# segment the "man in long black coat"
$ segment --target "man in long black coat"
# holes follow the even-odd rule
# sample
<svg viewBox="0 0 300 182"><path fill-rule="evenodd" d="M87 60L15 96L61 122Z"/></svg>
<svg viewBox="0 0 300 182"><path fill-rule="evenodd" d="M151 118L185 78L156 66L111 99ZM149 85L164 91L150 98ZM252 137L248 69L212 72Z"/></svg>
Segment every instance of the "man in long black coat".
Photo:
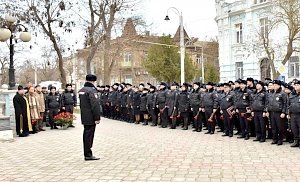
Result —
<svg viewBox="0 0 300 182"><path fill-rule="evenodd" d="M28 106L25 98L24 97L24 90L22 86L18 86L18 91L16 94L13 99L13 103L15 111L16 127L16 132L19 137L25 137L29 135L29 127L32 127L28 125L32 121L28 121L28 117L27 108Z"/></svg>
<svg viewBox="0 0 300 182"><path fill-rule="evenodd" d="M86 76L86 82L83 87L79 92L80 103L81 117L82 124L84 125L83 139L84 151L84 156L86 161L89 160L98 160L100 159L94 156L93 156L91 148L92 149L94 136L96 125L100 123L100 103L99 105L100 99L97 90L94 85L94 84L97 79L98 78L94 75L90 74Z"/></svg>

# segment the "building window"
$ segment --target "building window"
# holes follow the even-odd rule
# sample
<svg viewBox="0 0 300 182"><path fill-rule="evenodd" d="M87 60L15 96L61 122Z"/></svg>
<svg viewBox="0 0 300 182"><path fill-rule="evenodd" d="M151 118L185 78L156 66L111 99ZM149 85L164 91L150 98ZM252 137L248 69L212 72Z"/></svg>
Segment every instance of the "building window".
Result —
<svg viewBox="0 0 300 182"><path fill-rule="evenodd" d="M265 39L266 38L268 37L268 33L269 23L268 18L263 18L261 19L260 20L260 31L261 37L262 35Z"/></svg>
<svg viewBox="0 0 300 182"><path fill-rule="evenodd" d="M123 54L124 60L122 65L125 67L130 67L132 64L132 53L128 52L126 52Z"/></svg>
<svg viewBox="0 0 300 182"><path fill-rule="evenodd" d="M125 52L124 55L124 62L132 62L132 54L129 52Z"/></svg>
<svg viewBox="0 0 300 182"><path fill-rule="evenodd" d="M125 83L129 83L132 84L132 76L130 75L126 75L124 76L125 78L124 82L125 80Z"/></svg>
<svg viewBox="0 0 300 182"><path fill-rule="evenodd" d="M240 79L239 78L243 79L243 62L236 62L236 79Z"/></svg>
<svg viewBox="0 0 300 182"><path fill-rule="evenodd" d="M242 28L242 23L237 24L235 25L236 31L236 42L239 43L243 43L243 39Z"/></svg>
<svg viewBox="0 0 300 182"><path fill-rule="evenodd" d="M300 69L299 71L299 57L297 56L291 56L289 62L289 77L298 77L300 76L299 73Z"/></svg>

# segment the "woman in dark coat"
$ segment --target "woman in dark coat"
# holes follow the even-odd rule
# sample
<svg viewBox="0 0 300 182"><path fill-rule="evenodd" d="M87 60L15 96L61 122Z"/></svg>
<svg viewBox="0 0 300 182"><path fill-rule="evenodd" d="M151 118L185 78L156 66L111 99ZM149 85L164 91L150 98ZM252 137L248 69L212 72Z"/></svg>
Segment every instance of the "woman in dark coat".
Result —
<svg viewBox="0 0 300 182"><path fill-rule="evenodd" d="M144 88L142 93L141 96L140 110L141 112L141 121L145 123L142 125L148 125L148 118L147 103L147 99L148 89L146 88Z"/></svg>
<svg viewBox="0 0 300 182"><path fill-rule="evenodd" d="M133 99L132 107L133 109L133 113L135 117L135 124L139 124L140 120L140 110L141 96L140 91L139 93L138 88L134 88Z"/></svg>
<svg viewBox="0 0 300 182"><path fill-rule="evenodd" d="M29 109L28 102L25 96L24 95L24 90L22 86L18 86L18 91L14 97L13 99L13 103L15 111L16 128L16 132L19 137L24 137L28 136L30 131L32 131L31 120L30 121Z"/></svg>

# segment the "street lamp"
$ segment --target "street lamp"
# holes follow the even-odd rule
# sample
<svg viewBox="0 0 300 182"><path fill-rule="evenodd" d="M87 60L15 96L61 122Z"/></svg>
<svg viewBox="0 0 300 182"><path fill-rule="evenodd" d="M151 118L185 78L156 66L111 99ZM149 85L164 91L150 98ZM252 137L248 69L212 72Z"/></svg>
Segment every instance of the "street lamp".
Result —
<svg viewBox="0 0 300 182"><path fill-rule="evenodd" d="M0 40L1 42L5 42L9 39L10 40L9 44L10 54L9 75L9 89L14 89L16 83L15 82L15 73L13 55L14 57L14 47L13 40L15 36L12 34L16 32L16 31L21 32L19 38L24 42L28 42L31 40L31 36L26 27L23 25L19 23L16 23L17 19L13 16L7 15L5 17L5 21L3 22L1 22L3 28L0 28ZM24 31L22 29L23 27Z"/></svg>
<svg viewBox="0 0 300 182"><path fill-rule="evenodd" d="M167 14L164 20L169 21L170 19L168 15L169 10L173 9L175 13L179 16L180 28L180 60L181 76L181 83L182 85L185 81L184 64L185 57L185 53L184 36L183 23L183 19L182 12L180 12L177 8L173 7L171 7L167 10Z"/></svg>

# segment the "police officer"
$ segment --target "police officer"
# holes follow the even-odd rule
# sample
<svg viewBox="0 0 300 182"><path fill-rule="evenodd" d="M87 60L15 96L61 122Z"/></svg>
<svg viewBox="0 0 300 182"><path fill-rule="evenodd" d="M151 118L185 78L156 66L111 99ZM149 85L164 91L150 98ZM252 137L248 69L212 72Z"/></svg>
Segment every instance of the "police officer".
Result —
<svg viewBox="0 0 300 182"><path fill-rule="evenodd" d="M93 142L96 125L100 123L100 112L99 97L96 89L94 85L94 84L97 79L98 78L94 75L89 74L87 75L86 76L86 83L85 83L83 88L79 91L80 104L81 116L81 120L84 127L83 137L84 153L84 158L86 161L91 160L98 160L101 159L94 156L91 149L93 145Z"/></svg>
<svg viewBox="0 0 300 182"><path fill-rule="evenodd" d="M300 81L295 81L294 85L295 89L295 90L294 94L291 94L289 98L288 107L290 118L291 126L294 137L294 143L290 146L293 147L299 147L300 133Z"/></svg>
<svg viewBox="0 0 300 182"><path fill-rule="evenodd" d="M251 114L250 105L250 100L251 92L249 91L248 90L246 86L246 80L241 80L240 86L240 90L237 93L235 102L236 112L239 113L239 118L241 129L242 135L237 138L243 138L246 140L250 139L249 138L249 122L247 119L250 115Z"/></svg>
<svg viewBox="0 0 300 182"><path fill-rule="evenodd" d="M149 90L147 88L143 88L143 90L141 94L140 110L141 114L141 122L143 122L143 125L148 125L148 117L147 102L147 95Z"/></svg>
<svg viewBox="0 0 300 182"><path fill-rule="evenodd" d="M286 94L282 91L281 84L282 84L280 80L275 80L273 81L274 87L274 91L271 96L268 101L267 111L271 121L272 131L273 140L271 144L273 144L282 145L283 141L284 128L284 124L283 119L285 118L287 111L287 99Z"/></svg>
<svg viewBox="0 0 300 182"><path fill-rule="evenodd" d="M48 96L46 98L46 111L48 112L49 118L49 123L51 127L51 129L59 129L55 126L57 125L54 123L54 118L58 113L60 111L61 105L61 98L59 93L57 92L56 91L56 87L52 86L51 88L50 86L50 92Z"/></svg>
<svg viewBox="0 0 300 182"><path fill-rule="evenodd" d="M221 114L223 114L224 124L224 128L225 134L221 135L223 136L227 136L232 137L233 135L233 123L234 105L234 93L235 92L231 91L231 85L228 83L224 83L224 93L220 96L219 100L220 110Z"/></svg>
<svg viewBox="0 0 300 182"><path fill-rule="evenodd" d="M121 113L121 120L123 121L127 121L128 123L128 112L126 106L127 105L128 89L125 84L125 87L124 87L120 103Z"/></svg>
<svg viewBox="0 0 300 182"><path fill-rule="evenodd" d="M294 138L293 134L291 130L291 126L290 121L286 116L283 120L284 124L284 134L285 140L283 141L287 142L292 143L294 142ZM284 86L284 91L286 94L287 98L287 102L289 101L289 97L294 94L294 89L293 85L290 84L292 83L285 83ZM288 117L288 113L287 111L287 115Z"/></svg>
<svg viewBox="0 0 300 182"><path fill-rule="evenodd" d="M183 83L181 87L181 92L177 95L178 99L176 106L177 104L178 111L180 115L183 119L183 121L184 125L183 130L188 130L188 124L189 114L190 100L190 96L188 92L188 85L187 83Z"/></svg>
<svg viewBox="0 0 300 182"><path fill-rule="evenodd" d="M133 123L134 121L134 116L132 107L133 99L133 92L134 94L132 87L133 86L129 83L126 84L128 90L127 95L127 99L126 103L127 101L126 108L127 106L128 118L129 116L128 121L129 123Z"/></svg>
<svg viewBox="0 0 300 182"><path fill-rule="evenodd" d="M141 115L140 112L141 94L141 91L140 93L139 88L135 87L133 88L133 92L134 90L133 95L132 106L133 112L135 119L135 124L139 124L140 122Z"/></svg>
<svg viewBox="0 0 300 182"><path fill-rule="evenodd" d="M170 117L171 121L172 119L172 123L170 129L175 129L176 127L176 122L177 110L176 105L178 93L177 87L179 86L178 83L174 82L171 84L171 88L166 93L166 106L168 113L168 121Z"/></svg>
<svg viewBox="0 0 300 182"><path fill-rule="evenodd" d="M158 108L160 112L160 116L161 126L162 128L166 128L168 124L168 110L166 106L166 98L167 88L167 84L163 82L161 82L160 85L160 89L158 93L157 94L157 108Z"/></svg>
<svg viewBox="0 0 300 182"><path fill-rule="evenodd" d="M253 141L265 142L266 138L266 124L265 120L266 114L266 109L267 95L264 88L264 83L261 81L259 81L256 85L256 90L251 96L251 106L252 116L254 117L255 129L256 133L256 137Z"/></svg>
<svg viewBox="0 0 300 182"><path fill-rule="evenodd" d="M118 89L119 85L120 84L117 83L113 84L111 93L110 98L111 103L110 108L111 106L110 110L111 108L111 118L113 119L117 119L117 103L118 105L117 101Z"/></svg>
<svg viewBox="0 0 300 182"><path fill-rule="evenodd" d="M110 86L109 85L105 85L104 88L104 90L102 94L101 95L101 100L103 111L103 115L104 117L108 117L109 115L109 103L108 98Z"/></svg>
<svg viewBox="0 0 300 182"><path fill-rule="evenodd" d="M239 115L238 114L234 114L233 117L233 123L235 127L237 130L237 132L233 135L240 135L241 133L241 128L239 119ZM238 94L239 90L240 92L240 87L241 79L237 79L239 80L236 80L233 86L233 88L232 88L235 96L235 100L234 98L235 101Z"/></svg>
<svg viewBox="0 0 300 182"><path fill-rule="evenodd" d="M195 82L193 85L193 89L190 95L190 104L193 115L195 129L192 131L201 132L202 130L202 125L201 110L202 100L200 90L200 82Z"/></svg>
<svg viewBox="0 0 300 182"><path fill-rule="evenodd" d="M72 88L72 84L67 84L66 87L65 91L62 95L62 110L66 110L65 111L73 114L74 108L75 106L76 108L77 103L77 99L76 94L75 94L73 89ZM72 124L68 127L74 127L74 125Z"/></svg>
<svg viewBox="0 0 300 182"><path fill-rule="evenodd" d="M152 85L150 85L149 94L148 92L147 99L147 107L152 120L152 122L151 126L157 126L158 112L156 106L156 99L157 95L156 91L156 87Z"/></svg>
<svg viewBox="0 0 300 182"><path fill-rule="evenodd" d="M209 82L206 84L206 91L203 96L203 100L202 105L203 111L205 112L205 116L208 128L208 132L204 133L207 134L214 134L215 128L215 122L214 118L211 118L214 112L214 114L215 114L217 107L217 96L215 91L213 87L215 83ZM213 120L210 120L211 119Z"/></svg>

